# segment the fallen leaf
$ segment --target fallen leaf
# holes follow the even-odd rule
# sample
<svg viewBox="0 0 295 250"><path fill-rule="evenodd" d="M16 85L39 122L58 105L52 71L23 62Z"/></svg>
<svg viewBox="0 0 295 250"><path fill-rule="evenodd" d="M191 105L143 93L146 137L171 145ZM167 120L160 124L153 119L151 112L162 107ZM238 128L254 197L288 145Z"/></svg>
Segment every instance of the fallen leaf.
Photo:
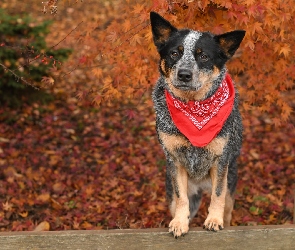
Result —
<svg viewBox="0 0 295 250"><path fill-rule="evenodd" d="M28 215L28 211L26 211L18 213L21 217L26 218Z"/></svg>
<svg viewBox="0 0 295 250"><path fill-rule="evenodd" d="M50 229L50 224L46 221L44 221L39 224L37 226L33 231L49 231Z"/></svg>
<svg viewBox="0 0 295 250"><path fill-rule="evenodd" d="M50 199L50 194L48 193L44 193L39 195L35 198L39 201L45 203L49 201Z"/></svg>

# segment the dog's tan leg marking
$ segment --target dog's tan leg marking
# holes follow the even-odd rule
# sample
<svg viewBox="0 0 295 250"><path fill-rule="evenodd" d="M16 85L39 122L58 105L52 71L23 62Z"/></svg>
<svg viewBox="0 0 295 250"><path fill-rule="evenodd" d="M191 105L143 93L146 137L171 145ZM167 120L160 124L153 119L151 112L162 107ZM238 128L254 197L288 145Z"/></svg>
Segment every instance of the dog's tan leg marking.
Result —
<svg viewBox="0 0 295 250"><path fill-rule="evenodd" d="M230 195L230 191L228 189L226 194L225 201L224 218L223 216L224 220L224 226L226 227L230 226L230 224L232 216L232 212L234 204L234 197Z"/></svg>
<svg viewBox="0 0 295 250"><path fill-rule="evenodd" d="M224 147L228 141L228 137L218 137L214 139L205 147L214 154L219 156L222 155ZM227 191L225 197L225 204L223 220L224 220L224 226L230 226L231 216L232 218L232 213L234 202L234 198L230 195L230 191L226 187Z"/></svg>
<svg viewBox="0 0 295 250"><path fill-rule="evenodd" d="M174 217L172 221L170 222L169 227L169 232L173 233L174 237L178 237L187 233L189 229L189 200L187 196L188 180L188 176L187 172L183 167L179 166L177 166L177 170L175 183L174 190L177 188L177 195L175 191L174 191L173 200L173 201L170 207L172 216Z"/></svg>
<svg viewBox="0 0 295 250"><path fill-rule="evenodd" d="M212 153L218 156L222 155L223 151L223 150L225 146L228 141L228 136L224 137L217 137L214 139L206 146L204 147L207 149Z"/></svg>
<svg viewBox="0 0 295 250"><path fill-rule="evenodd" d="M216 166L213 166L210 170L210 175L212 183L212 192L210 205L208 210L209 212L207 218L204 223L204 228L208 230L217 231L223 229L224 225L224 221L223 221L225 205L225 199L227 191L227 174L228 168L226 167L223 174L220 176L218 176L218 170ZM217 189L221 189L221 191L217 196Z"/></svg>
<svg viewBox="0 0 295 250"><path fill-rule="evenodd" d="M176 196L174 193L172 201L169 207L170 212L172 216L173 219L175 217L176 205Z"/></svg>
<svg viewBox="0 0 295 250"><path fill-rule="evenodd" d="M178 237L188 232L189 228L189 200L187 195L188 187L188 174L184 167L181 166L180 161L176 158L175 149L185 146L190 146L189 142L184 136L176 135L171 135L163 132L159 132L159 137L164 146L169 153L175 157L174 163L176 168L176 172L174 176L173 186L174 190L173 199L170 205L170 211L173 218L169 225L169 232L173 233L174 237Z"/></svg>

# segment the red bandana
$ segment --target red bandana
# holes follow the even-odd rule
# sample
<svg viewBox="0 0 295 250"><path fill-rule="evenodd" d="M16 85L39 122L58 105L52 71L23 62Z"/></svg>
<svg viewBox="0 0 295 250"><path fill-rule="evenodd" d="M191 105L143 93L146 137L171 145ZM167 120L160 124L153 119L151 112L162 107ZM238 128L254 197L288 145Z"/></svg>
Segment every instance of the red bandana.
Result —
<svg viewBox="0 0 295 250"><path fill-rule="evenodd" d="M233 107L235 92L232 80L228 73L226 75L220 86L213 96L203 101L189 101L185 103L175 98L166 90L165 92L167 105L171 116L174 123L181 133L185 135L194 146L202 147L205 146L212 141L222 128L224 123L227 119L231 112Z"/></svg>

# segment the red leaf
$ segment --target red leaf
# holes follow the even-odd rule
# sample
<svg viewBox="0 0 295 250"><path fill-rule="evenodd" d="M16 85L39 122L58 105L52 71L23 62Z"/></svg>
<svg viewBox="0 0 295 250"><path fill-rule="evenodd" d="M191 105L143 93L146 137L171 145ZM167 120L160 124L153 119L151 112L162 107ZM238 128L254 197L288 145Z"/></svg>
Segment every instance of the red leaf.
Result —
<svg viewBox="0 0 295 250"><path fill-rule="evenodd" d="M83 55L83 56L79 58L79 63L82 64L86 63L87 59L87 57Z"/></svg>

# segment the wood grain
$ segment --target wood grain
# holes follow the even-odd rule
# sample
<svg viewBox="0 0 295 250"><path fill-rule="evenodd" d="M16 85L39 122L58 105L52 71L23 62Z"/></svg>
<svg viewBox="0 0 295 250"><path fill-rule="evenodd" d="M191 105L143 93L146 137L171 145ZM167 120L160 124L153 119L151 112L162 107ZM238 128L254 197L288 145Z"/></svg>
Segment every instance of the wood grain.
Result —
<svg viewBox="0 0 295 250"><path fill-rule="evenodd" d="M280 250L278 249L289 250L295 250L295 225L276 225L278 226L234 227L230 227L217 233L206 231L200 228L192 228L186 236L175 239L169 234L167 229L148 229L130 230L126 229L122 230L80 231L62 231L40 232L8 232L0 233L0 250L40 250L49 249L64 250L68 249L75 250L103 250L112 249L110 250L125 249L130 250L161 249L178 250L183 249L187 250L198 249L221 249L234 250L239 249Z"/></svg>

